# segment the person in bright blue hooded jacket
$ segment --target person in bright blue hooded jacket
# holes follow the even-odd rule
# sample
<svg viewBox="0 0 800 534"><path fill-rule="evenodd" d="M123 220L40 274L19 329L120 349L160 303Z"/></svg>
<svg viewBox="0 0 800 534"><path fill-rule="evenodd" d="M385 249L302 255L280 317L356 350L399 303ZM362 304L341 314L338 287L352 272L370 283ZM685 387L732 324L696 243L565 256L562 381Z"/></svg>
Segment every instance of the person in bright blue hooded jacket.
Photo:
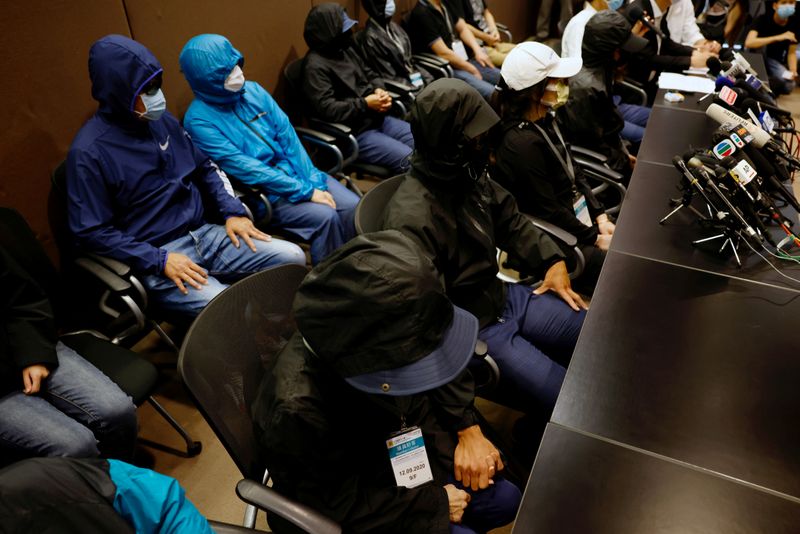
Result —
<svg viewBox="0 0 800 534"><path fill-rule="evenodd" d="M311 260L315 265L355 235L354 212L359 198L337 181L315 167L308 156L288 118L265 89L256 82L245 79L242 69L244 62L242 54L222 35L205 34L196 36L187 42L180 55L181 70L196 96L184 118L184 125L199 148L208 155L227 173L241 181L266 192L273 207L273 220L276 226L287 230L311 242Z"/></svg>
<svg viewBox="0 0 800 534"><path fill-rule="evenodd" d="M140 273L151 297L167 309L195 315L232 280L277 264L291 263L305 264L305 255L297 245L270 237L254 227L240 201L234 197L228 179L210 159L198 149L176 119L168 112L161 88L162 67L147 47L124 36L110 35L97 40L89 51L89 68L93 96L99 103L98 110L79 131L70 148L67 158L68 217L77 248L124 261ZM209 218L224 217L225 225L209 224ZM240 248L240 240L246 243L248 250Z"/></svg>

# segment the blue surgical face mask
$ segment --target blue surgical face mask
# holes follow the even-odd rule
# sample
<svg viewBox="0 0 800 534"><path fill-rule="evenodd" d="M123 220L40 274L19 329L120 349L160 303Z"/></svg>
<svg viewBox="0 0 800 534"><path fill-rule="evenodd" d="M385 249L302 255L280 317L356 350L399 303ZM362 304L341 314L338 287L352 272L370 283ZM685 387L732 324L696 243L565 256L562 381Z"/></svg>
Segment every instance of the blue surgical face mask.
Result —
<svg viewBox="0 0 800 534"><path fill-rule="evenodd" d="M396 10L396 8L394 0L387 0L385 6L385 11L384 13L386 18L389 19L395 14Z"/></svg>
<svg viewBox="0 0 800 534"><path fill-rule="evenodd" d="M142 118L151 121L155 121L159 119L166 110L166 101L162 91L160 88L152 94L146 93L141 93L140 96L145 108L145 112L134 112Z"/></svg>
<svg viewBox="0 0 800 534"><path fill-rule="evenodd" d="M783 19L787 19L795 14L795 5L793 4L790 5L784 4L777 6L776 12L779 18Z"/></svg>
<svg viewBox="0 0 800 534"><path fill-rule="evenodd" d="M622 5L623 4L623 0L607 0L608 8L613 11L617 11Z"/></svg>

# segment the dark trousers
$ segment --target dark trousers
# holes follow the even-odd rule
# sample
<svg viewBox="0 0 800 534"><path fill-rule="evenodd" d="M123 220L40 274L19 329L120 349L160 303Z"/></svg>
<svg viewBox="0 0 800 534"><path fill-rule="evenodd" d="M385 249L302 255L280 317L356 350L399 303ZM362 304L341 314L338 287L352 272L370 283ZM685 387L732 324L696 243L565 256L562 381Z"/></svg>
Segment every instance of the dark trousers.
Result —
<svg viewBox="0 0 800 534"><path fill-rule="evenodd" d="M471 534L484 533L503 526L514 520L517 511L521 500L520 490L513 483L501 478L494 478L495 483L484 490L473 491L468 488L464 488L460 483L453 480L449 481L458 488L468 492L471 497L470 501L465 511L461 524L451 524L450 529L451 534Z"/></svg>

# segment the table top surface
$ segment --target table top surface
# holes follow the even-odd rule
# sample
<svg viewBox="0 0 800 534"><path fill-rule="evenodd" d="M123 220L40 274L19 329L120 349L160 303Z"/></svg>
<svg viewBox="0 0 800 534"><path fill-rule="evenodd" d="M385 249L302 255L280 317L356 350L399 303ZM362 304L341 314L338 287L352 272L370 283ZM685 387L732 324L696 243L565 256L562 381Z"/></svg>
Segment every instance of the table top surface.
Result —
<svg viewBox="0 0 800 534"><path fill-rule="evenodd" d="M525 504L519 511L514 530L514 534L544 533L643 534L732 533L760 533L781 534L796 533L800 524L800 504L751 486L743 484L665 459L570 430L551 423L546 430L524 498Z"/></svg>

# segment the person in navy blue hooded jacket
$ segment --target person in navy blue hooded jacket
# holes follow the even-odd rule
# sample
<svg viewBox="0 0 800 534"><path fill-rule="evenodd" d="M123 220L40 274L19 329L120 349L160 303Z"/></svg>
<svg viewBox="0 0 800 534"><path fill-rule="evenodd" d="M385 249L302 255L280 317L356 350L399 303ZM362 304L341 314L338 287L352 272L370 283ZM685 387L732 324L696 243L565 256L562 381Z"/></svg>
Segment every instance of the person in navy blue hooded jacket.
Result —
<svg viewBox="0 0 800 534"><path fill-rule="evenodd" d="M325 173L315 168L287 117L267 91L256 82L245 79L242 69L244 62L242 54L234 48L228 39L220 35L203 34L189 40L180 54L180 68L196 96L183 119L185 127L198 147L209 156L227 173L245 183L263 190L269 195L275 225L311 241L311 263L318 263L355 235L354 212L359 198Z"/></svg>
<svg viewBox="0 0 800 534"><path fill-rule="evenodd" d="M98 111L81 129L74 140L67 156L67 176L69 225L79 249L114 258L127 263L144 275L142 279L152 297L167 309L195 315L232 280L277 264L290 263L304 264L305 258L301 249L292 243L276 240L256 229L248 218L241 202L235 198L228 179L211 160L197 148L176 119L167 111L161 87L162 67L152 53L140 43L119 35L109 35L95 42L89 51L89 68L93 96L99 103ZM224 226L207 222L216 215L225 219ZM208 213L203 202L215 208L217 213ZM242 240L248 247L239 247Z"/></svg>

